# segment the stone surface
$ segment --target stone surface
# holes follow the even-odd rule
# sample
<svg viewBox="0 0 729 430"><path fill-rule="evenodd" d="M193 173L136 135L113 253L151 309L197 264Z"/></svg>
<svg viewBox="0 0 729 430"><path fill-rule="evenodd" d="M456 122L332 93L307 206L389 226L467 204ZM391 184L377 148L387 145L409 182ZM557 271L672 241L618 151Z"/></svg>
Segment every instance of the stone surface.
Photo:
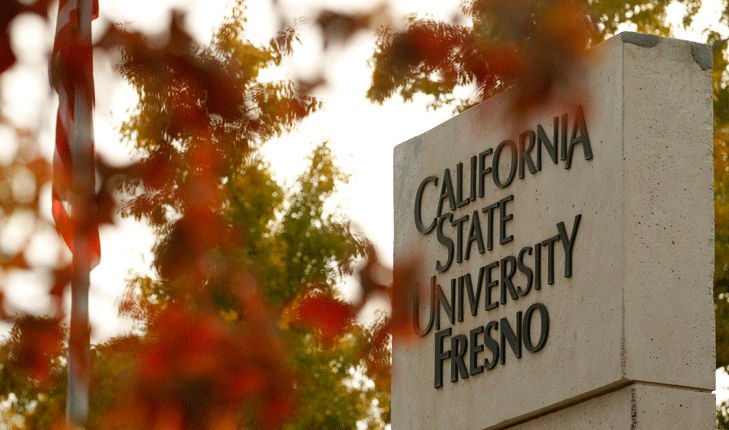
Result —
<svg viewBox="0 0 729 430"><path fill-rule="evenodd" d="M663 38L661 43L652 50L625 44L623 152L625 193L623 209L624 247L625 256L623 293L625 302L624 335L626 352L625 375L628 379L710 388L715 385L713 369L715 349L711 310L714 248L713 225L713 192L712 101L708 90L712 82L708 71L697 71L698 64L692 61L691 44ZM683 338L700 336L706 338L689 340Z"/></svg>
<svg viewBox="0 0 729 430"><path fill-rule="evenodd" d="M715 399L711 393L691 390L639 384L635 384L604 395L508 428L512 430L540 430L549 429L572 430L596 429L615 430L696 429L715 429Z"/></svg>
<svg viewBox="0 0 729 430"><path fill-rule="evenodd" d="M554 241L554 284L547 285L548 246L542 246L541 287L513 300L508 289L506 302L486 312L483 290L476 315L472 317L468 295L464 293L463 320L451 324L443 308L440 313L441 329L452 328L451 335L443 337L445 351L453 348L456 335L470 336L470 331L505 318L516 329L517 312L525 313L533 304L543 304L549 314L549 334L542 349L516 357L506 343L505 363L451 383L452 359L443 359L443 386L435 389L436 348L435 327L417 343L393 339L393 429L489 429L520 421L597 396L618 396L633 381L672 385L708 395L714 388L714 335L712 298L713 234L711 71L694 58L708 48L672 39L650 38L621 34L592 49L592 61L561 104L519 119L510 115L508 93L496 96L435 128L396 147L394 157L395 267L417 260L421 288L420 327L426 326L429 314L429 284L434 275L449 302L451 281L470 273L475 290L482 267L499 260L492 277L499 280L504 258L517 257L525 246L533 250L523 255L525 264L534 270L536 244L559 234L558 223L563 222L568 236L573 230L576 215L581 215L573 246L572 276L565 278L566 254L561 240ZM504 188L496 187L491 174L486 176L484 195L452 211L445 200L442 214L452 213L454 220L469 215L463 225L464 259L439 273L436 264L447 261L447 249L438 239L437 230L423 235L416 229L414 215L415 197L424 178L436 176L439 184L425 183L422 193L422 222L426 228L435 217L447 168L453 181L454 194L458 194L457 165L462 162L462 196L470 196L470 159L510 138L518 148L520 133L542 126L548 139L553 140L553 119L558 116L560 137L562 114L568 114L567 143L571 138L578 105L582 106L593 158L587 159L583 144L576 144L569 170L560 155L556 163L542 150L542 170L532 174L525 163L525 175ZM495 212L493 249L480 254L474 241L469 260L464 257L475 211L486 234L487 224L483 208L513 196L503 207L514 218L506 222L506 235L513 235L511 242L499 244L499 208ZM510 173L510 148L506 144L498 177L503 183ZM516 269L513 285L525 289L529 282L526 274ZM445 219L443 233L455 240L459 228ZM531 341L540 339L538 311L532 319ZM500 300L502 282L491 290L492 302ZM488 347L477 356L480 364L493 356ZM499 343L499 330L493 330L493 338ZM464 364L471 367L466 354Z"/></svg>

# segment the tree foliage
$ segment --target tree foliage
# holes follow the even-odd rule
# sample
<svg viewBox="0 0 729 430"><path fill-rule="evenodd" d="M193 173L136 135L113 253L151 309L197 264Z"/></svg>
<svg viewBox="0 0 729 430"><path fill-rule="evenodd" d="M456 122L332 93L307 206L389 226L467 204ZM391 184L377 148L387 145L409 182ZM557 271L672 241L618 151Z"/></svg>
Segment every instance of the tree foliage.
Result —
<svg viewBox="0 0 729 430"><path fill-rule="evenodd" d="M462 2L462 9L470 24L443 22L427 18L409 17L405 31L393 32L389 27L380 31L374 56L372 85L367 95L373 102L382 103L395 93L410 101L415 93L421 93L431 97L431 108L455 103L458 110L464 110L519 82L518 91L514 101L516 108L523 109L543 101L550 96L552 87L571 74L582 53L593 39L600 36L587 4L571 0L543 2L532 1L522 2L468 0ZM459 99L452 94L457 86L470 86L475 90L467 99Z"/></svg>
<svg viewBox="0 0 729 430"><path fill-rule="evenodd" d="M729 292L729 120L729 87L726 79L727 63L725 49L714 49L714 73L714 181L715 233L715 261L714 284L714 297L716 316L717 354L717 367L726 368L729 364L729 302L726 297ZM713 35L712 39L717 40L717 35Z"/></svg>
<svg viewBox="0 0 729 430"><path fill-rule="evenodd" d="M577 71L581 55L587 47L626 27L639 32L668 35L671 29L667 21L667 2L640 0L621 2L609 0L567 0L510 2L506 0L463 0L461 4L466 23L440 21L429 18L409 17L404 30L395 32L389 27L379 31L376 51L372 59L374 69L372 83L367 95L374 102L381 103L396 94L409 102L417 92L429 96L430 106L435 108L451 104L461 111L492 96L508 87L515 87L514 106L519 111L545 101L553 95L553 88ZM684 26L690 25L701 4L701 0L681 0L680 4L686 8ZM473 90L467 98L455 96L456 87L465 87Z"/></svg>
<svg viewBox="0 0 729 430"><path fill-rule="evenodd" d="M158 235L153 251L154 276L140 275L133 279L120 306L122 313L137 321L136 333L93 346L90 428L172 428L185 429L224 428L356 428L358 423L377 429L389 422L388 369L389 351L374 342L387 342L375 331L356 322L356 308L343 300L335 285L354 270L355 261L365 256L365 240L354 235L341 213L326 206L337 186L348 178L337 166L327 142L317 145L309 157L307 169L290 188L280 185L258 152L259 145L290 130L321 105L319 101L299 91L291 81L262 81L258 75L268 68L279 66L296 42L294 29L288 29L265 46L256 46L246 39L243 3L239 1L217 31L210 46L198 46L180 29L180 15L171 21L169 45L152 49L142 35L112 28L102 39L100 46L124 46L119 71L135 88L140 100L130 119L121 126L121 134L140 156L140 162L124 169L101 165L102 189L118 188L126 197L120 208L122 214L148 222ZM12 336L0 349L2 398L21 428L48 428L63 422L65 399L65 364L60 321L31 317L17 322Z"/></svg>
<svg viewBox="0 0 729 430"><path fill-rule="evenodd" d="M717 368L729 369L729 206L729 63L726 39L718 32L713 30L707 32L707 42L713 46L713 100L714 122L714 196L715 218L715 261L714 284L714 301L715 305L717 346L716 352ZM721 17L721 24L726 25L729 21L729 6L725 5ZM726 404L720 411L726 416Z"/></svg>

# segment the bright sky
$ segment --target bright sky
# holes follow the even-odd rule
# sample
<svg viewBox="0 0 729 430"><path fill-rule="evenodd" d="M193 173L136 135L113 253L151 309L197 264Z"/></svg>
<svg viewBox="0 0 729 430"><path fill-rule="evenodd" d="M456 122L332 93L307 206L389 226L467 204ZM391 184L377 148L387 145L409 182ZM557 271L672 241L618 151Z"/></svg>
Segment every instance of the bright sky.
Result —
<svg viewBox="0 0 729 430"><path fill-rule="evenodd" d="M325 110L310 117L293 134L266 145L264 150L283 179L290 180L304 168L302 159L314 147L310 144L329 138L344 170L354 173L354 180L341 191L339 201L358 228L378 247L382 260L389 265L392 261L392 150L394 146L437 125L451 116L450 108L427 113L421 99L406 105L396 98L381 106L374 106L365 99L371 73L365 64L373 53L374 39L372 35L360 35L349 49L324 56L318 51L322 41L311 26L304 24L298 28L303 42L291 62L292 69L302 73L310 72L315 64L326 64L332 86L323 95L326 102ZM50 49L55 24L48 26L40 19L25 17L15 24L22 29L23 37L15 37L14 41L20 62L14 69L1 77L3 113L19 124L42 130L40 137L43 152L50 160L54 149L55 112L57 104L47 83L47 67L42 53ZM130 325L117 318L117 300L130 273L147 269L152 238L146 226L127 220L120 220L118 227L101 230L102 262L92 273L90 308L94 339L98 340L128 331ZM189 10L186 24L201 42L206 42L226 11L226 0L100 0L100 18L94 25L95 34L100 34L107 22L127 22L129 26L149 33L159 32L168 25L168 9L174 7ZM126 84L113 74L114 59L97 57L95 64L97 103L95 126L97 152L119 164L129 160L130 150L120 145L115 129L125 117L125 112L135 104L134 94ZM458 1L428 0L399 0L386 3L393 9L393 16L405 16L410 13L429 14L442 19L450 18L458 9ZM274 34L275 23L267 6L269 1L251 0L248 5L248 29L251 40L263 43ZM313 5L325 5L338 10L366 9L374 3L370 0L278 0L282 7L293 18L305 16ZM14 278L6 290L7 299L26 311L41 311L49 305L42 300L45 293L11 286L28 285L33 280ZM697 18L697 30L718 21L719 0L708 1ZM40 250L61 246L50 230L33 245ZM0 163L14 156L13 144L0 147ZM680 32L675 36L698 41L704 40L699 32ZM729 376L717 373L717 387L729 387ZM0 139L6 143L7 130L0 129ZM50 215L50 191L46 190L48 205L46 212ZM720 398L729 396L726 391L721 391ZM10 241L3 237L0 244Z"/></svg>

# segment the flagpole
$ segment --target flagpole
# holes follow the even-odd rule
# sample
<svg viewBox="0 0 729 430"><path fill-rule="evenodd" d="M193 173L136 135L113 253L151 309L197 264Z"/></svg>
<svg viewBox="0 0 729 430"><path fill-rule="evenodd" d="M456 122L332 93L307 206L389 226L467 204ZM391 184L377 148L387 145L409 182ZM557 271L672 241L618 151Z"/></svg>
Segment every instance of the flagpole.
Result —
<svg viewBox="0 0 729 430"><path fill-rule="evenodd" d="M73 182L71 196L72 223L74 227L72 273L71 290L72 290L68 361L67 419L70 428L85 427L88 423L89 409L90 361L90 334L88 308L89 274L91 267L91 258L89 246L89 237L91 233L94 189L93 131L92 116L93 79L89 75L82 79L77 76L74 86L74 114L72 144L70 146ZM92 73L91 23L93 12L93 0L77 0L78 19L76 47L84 51L78 56L84 63L82 73Z"/></svg>

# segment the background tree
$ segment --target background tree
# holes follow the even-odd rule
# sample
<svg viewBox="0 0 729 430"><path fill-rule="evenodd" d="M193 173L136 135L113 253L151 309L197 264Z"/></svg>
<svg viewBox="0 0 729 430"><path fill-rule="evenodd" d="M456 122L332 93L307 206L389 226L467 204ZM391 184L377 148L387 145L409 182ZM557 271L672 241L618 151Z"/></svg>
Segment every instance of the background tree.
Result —
<svg viewBox="0 0 729 430"><path fill-rule="evenodd" d="M137 89L141 101L135 114L122 128L122 135L144 155L142 162L166 166L165 181L149 178L125 183L124 189L135 196L121 208L124 214L147 219L159 234L153 265L160 279L138 278L133 283L127 313L144 321L148 336L168 329L162 308L184 308L183 312L209 316L236 329L248 342L236 357L217 357L253 367L244 371L245 390L262 391L265 398L252 410L246 396L231 408L241 415L240 423L252 425L281 423L294 408L298 412L285 428L354 428L357 421L367 420L373 428L383 427L386 421L372 411L375 402L388 413L388 400L365 376L368 370L365 360L369 332L354 322L351 308L341 300L334 285L352 271L355 259L364 255L364 241L353 236L348 224L340 215L327 212L324 206L338 183L347 179L334 165L328 145L320 145L310 157L310 166L291 190L281 189L255 151L260 144L291 129L300 120L318 108L320 103L296 90L292 82L262 82L256 78L264 68L279 66L284 56L291 53L296 38L293 29L288 29L264 48L256 47L246 40L242 2L237 3L214 36L210 48L189 49L211 72L220 66L232 71L224 79L240 93L239 103L210 110L213 99L206 87L210 84L175 69L170 77L150 72L149 58L127 50L120 71ZM265 340L273 343L256 357L249 357L252 346ZM144 398L124 411L146 407ZM269 381L254 382L283 369L284 375L272 375ZM274 330L270 340L258 332ZM185 364L166 363L171 367L178 366L184 372ZM240 411L240 402L254 412ZM274 358L273 366L265 368L265 361ZM180 375L172 374L165 377L176 381Z"/></svg>
<svg viewBox="0 0 729 430"><path fill-rule="evenodd" d="M380 104L397 93L408 102L417 92L430 96L430 108L451 104L460 111L484 100L508 87L515 87L514 106L518 109L526 109L549 98L555 85L576 72L585 48L617 32L621 25L640 32L669 36L671 28L667 21L667 7L670 2L655 2L644 0L622 2L607 0L578 0L528 1L515 4L506 0L462 0L461 6L468 23L440 21L428 18L409 17L405 28L398 32L387 27L379 32L376 51L372 59L373 69L372 85L367 95L370 100ZM686 10L682 25L689 26L701 5L698 0L677 0ZM468 98L457 98L453 92L459 86L473 89Z"/></svg>
<svg viewBox="0 0 729 430"><path fill-rule="evenodd" d="M179 28L179 15L170 26L171 44L160 49L150 49L141 35L113 30L102 39L102 46L124 42L123 60L119 70L136 88L141 101L120 132L142 157L138 164L121 170L102 165L102 189L118 187L129 197L121 206L122 214L148 221L157 233L153 264L156 276L135 277L122 304L122 311L137 322L137 333L94 346L90 428L310 428L355 428L360 421L370 428L383 428L389 420L389 390L376 384L388 383L386 357L372 356L373 333L354 320L355 312L334 287L365 252L365 241L355 236L340 213L324 208L338 184L348 179L335 165L328 143L317 145L309 159L309 167L290 189L278 184L256 150L262 143L291 129L321 104L296 89L291 81L259 81L260 71L280 65L297 39L290 28L264 47L255 46L246 39L241 1L217 31L209 48L198 46ZM48 323L60 331L52 339L56 348L26 352L24 347L43 345L32 333L44 334L43 321L33 318L17 323L12 336L0 349L2 398L16 413L13 418L25 428L46 428L63 421L65 381L62 341L63 333L55 320ZM18 372L17 364L30 356L45 365L50 359L55 366L38 370L39 377ZM374 363L386 376L371 373Z"/></svg>
<svg viewBox="0 0 729 430"><path fill-rule="evenodd" d="M729 290L729 154L727 145L729 141L729 89L726 78L727 63L725 49L719 45L714 51L714 163L715 225L715 258L714 295L716 315L717 351L717 367L726 368L729 363L729 304L726 295ZM712 34L711 39L718 41L718 35Z"/></svg>

